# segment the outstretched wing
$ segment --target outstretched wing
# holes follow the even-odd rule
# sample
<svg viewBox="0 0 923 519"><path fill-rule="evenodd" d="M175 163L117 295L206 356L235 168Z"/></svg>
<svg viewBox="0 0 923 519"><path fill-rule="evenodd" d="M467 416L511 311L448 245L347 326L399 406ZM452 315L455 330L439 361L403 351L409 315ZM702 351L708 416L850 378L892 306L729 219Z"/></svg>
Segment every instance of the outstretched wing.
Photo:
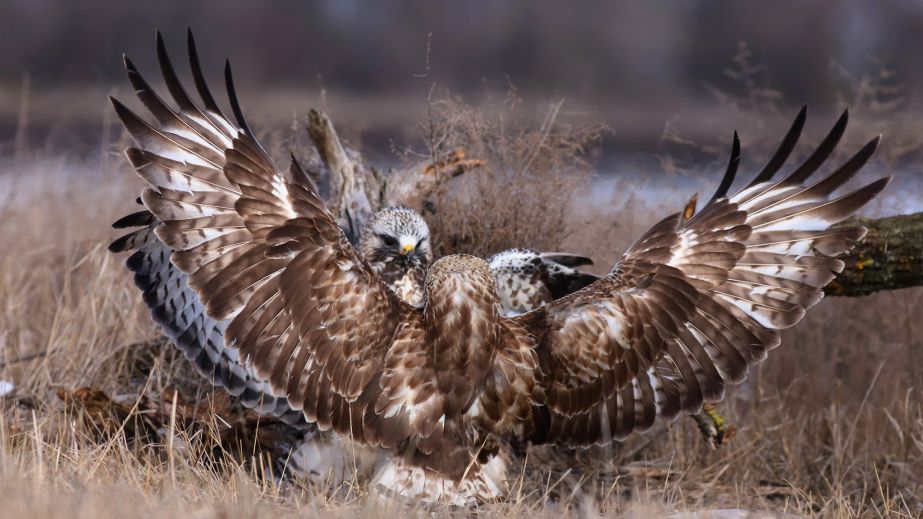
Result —
<svg viewBox="0 0 923 519"><path fill-rule="evenodd" d="M195 366L199 373L215 385L226 389L228 393L239 398L242 404L261 413L271 415L300 428L309 428L302 413L291 408L286 399L274 397L268 383L256 374L252 367L245 365L239 357L237 350L225 346L224 335L228 322L213 319L207 315L198 297L189 287L186 275L170 263L172 251L155 236L154 230L159 223L155 216L146 209L123 217L112 225L116 228L140 227L117 239L108 248L113 252L133 252L125 264L134 274L134 282L142 292L144 302L150 309L152 318L164 334Z"/></svg>
<svg viewBox="0 0 923 519"><path fill-rule="evenodd" d="M190 57L194 77L204 108L192 101L175 75L159 36L158 47L162 73L179 111L159 98L126 59L133 87L157 120L156 128L113 99L117 113L139 145L126 153L141 176L153 186L141 195L145 205L161 223L154 229L158 238L173 251L170 262L186 275L210 319L228 322L223 337L277 394L323 429L333 428L358 440L390 447L412 437L424 452L441 437L442 398L434 388L431 354L423 348L420 313L399 301L358 255L295 161L287 173L278 170L253 136L237 102L229 66L225 70L226 87L237 124L223 115L206 86L190 36Z"/></svg>
<svg viewBox="0 0 923 519"><path fill-rule="evenodd" d="M848 114L843 115L816 151L789 175L778 182L771 181L794 148L807 114L803 108L774 156L748 187L728 198L739 160L739 146L736 135L728 171L714 196L699 214L677 213L660 222L635 243L605 278L567 297L515 319L536 337L545 399L532 408L536 425L532 441L560 441L574 444L603 443L651 426L657 416L673 416L680 410L695 410L705 401L721 399L726 384L742 382L750 366L762 360L779 342L778 330L793 326L823 295L822 289L845 265L833 257L849 250L867 231L861 227L828 228L850 216L880 192L890 180L885 178L832 200L831 193L852 177L870 158L878 143L877 137L828 177L809 185L805 182L829 158L845 129Z"/></svg>

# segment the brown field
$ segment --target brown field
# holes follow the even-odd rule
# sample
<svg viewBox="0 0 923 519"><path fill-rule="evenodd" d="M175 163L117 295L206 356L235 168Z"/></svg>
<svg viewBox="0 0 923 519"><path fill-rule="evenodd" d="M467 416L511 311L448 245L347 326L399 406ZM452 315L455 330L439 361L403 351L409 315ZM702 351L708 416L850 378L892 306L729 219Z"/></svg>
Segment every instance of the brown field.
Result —
<svg viewBox="0 0 923 519"><path fill-rule="evenodd" d="M206 409L194 426L179 426L171 419L163 429L146 436L137 431L146 411L141 399L160 400L177 390L182 401L217 406L218 398L173 349L150 344L158 335L120 258L104 248L117 234L108 224L131 210L140 185L117 154L105 152L103 160L66 157L3 159L0 169L0 378L17 387L0 401L0 515L12 519L32 517L229 517L377 516L427 513L401 503L370 500L361 486L331 492L288 478L278 478L260 448L229 449L219 440L227 424ZM748 508L815 517L921 517L923 506L923 327L923 289L909 289L857 299L825 299L801 324L785 333L782 346L754 371L745 386L731 389L719 409L738 429L730 444L710 451L689 419L663 424L617 449L599 453L611 458L600 473L526 460L509 502L484 505L476 514L491 517L620 514L631 517L720 508ZM451 137L427 136L434 147L466 146L492 163L484 174L439 194L440 212L430 218L441 252L462 250L483 254L511 245L566 249L595 257L603 271L632 239L691 194L672 188L655 202L640 194L639 181L617 181L614 200L605 206L580 204L594 184L583 147L593 145L602 127L561 124L554 119L510 133L446 105L438 116L454 122ZM81 411L61 398L84 386L101 390L128 408L128 415L114 422ZM661 182L668 173L657 173L645 181Z"/></svg>

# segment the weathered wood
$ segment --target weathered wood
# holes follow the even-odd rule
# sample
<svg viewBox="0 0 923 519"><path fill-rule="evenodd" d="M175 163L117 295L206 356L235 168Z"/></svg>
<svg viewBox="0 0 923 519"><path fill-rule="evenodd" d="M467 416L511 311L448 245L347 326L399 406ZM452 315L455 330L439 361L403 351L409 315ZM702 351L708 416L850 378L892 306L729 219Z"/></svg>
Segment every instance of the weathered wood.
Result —
<svg viewBox="0 0 923 519"><path fill-rule="evenodd" d="M380 201L370 196L368 180L375 177L366 166L357 152L348 153L338 136L332 123L325 113L312 109L308 116L308 132L329 176L331 191L328 201L328 207L338 219L338 223L352 241L356 240L364 224L380 206Z"/></svg>
<svg viewBox="0 0 923 519"><path fill-rule="evenodd" d="M404 205L420 211L423 207L426 201L440 186L444 182L468 171L483 166L485 161L478 159L468 159L464 149L457 149L437 161L434 166L429 160L405 169L391 170L385 179L383 198L385 205Z"/></svg>
<svg viewBox="0 0 923 519"><path fill-rule="evenodd" d="M465 158L465 150L458 149L437 160L434 165L430 159L404 169L390 170L384 174L366 163L359 152L344 146L328 116L321 111L310 110L308 120L308 133L326 169L330 186L328 206L351 241L355 241L368 219L378 210L391 206L404 205L421 212L426 201L439 187L443 182L483 165L483 160Z"/></svg>
<svg viewBox="0 0 923 519"><path fill-rule="evenodd" d="M860 296L884 290L891 290L923 285L923 213L889 217L878 219L858 218L838 225L853 225L857 222L869 229L867 236L849 255L842 258L846 264L844 271L826 287L826 294L832 296Z"/></svg>

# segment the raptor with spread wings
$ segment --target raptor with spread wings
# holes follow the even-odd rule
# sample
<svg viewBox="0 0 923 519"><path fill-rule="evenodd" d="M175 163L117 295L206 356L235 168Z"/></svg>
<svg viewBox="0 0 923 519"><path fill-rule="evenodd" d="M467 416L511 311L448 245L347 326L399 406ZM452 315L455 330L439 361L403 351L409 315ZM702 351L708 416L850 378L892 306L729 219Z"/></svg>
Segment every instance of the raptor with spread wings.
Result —
<svg viewBox="0 0 923 519"><path fill-rule="evenodd" d="M462 254L438 259L426 273L422 308L413 307L395 294L349 242L297 163L285 171L277 169L250 131L235 96L229 67L225 76L237 125L228 125L195 65L193 71L202 106L192 100L169 69L164 76L180 110L171 109L149 89L135 89L158 120L157 129L114 100L118 114L139 145L126 153L133 166L153 187L142 194L143 203L160 220L153 233L173 251L169 261L187 277L210 319L227 322L223 338L272 391L318 427L390 452L393 459L378 472L378 484L404 494L435 493L423 474L449 493L488 496L502 494L503 465L497 454L500 440L516 444L557 442L575 445L604 443L650 427L659 416L667 418L721 398L726 384L736 383L780 341L777 331L794 325L823 297L822 288L844 264L835 258L865 234L863 227L828 228L853 214L887 185L886 178L839 197L830 196L870 158L878 139L816 184L807 182L832 152L846 127L846 113L810 157L781 180L773 180L794 147L805 121L803 110L771 160L746 188L728 197L740 157L736 136L727 174L712 199L691 219L678 212L661 221L632 245L608 275L570 295L515 318L501 316L496 284L486 261Z"/></svg>

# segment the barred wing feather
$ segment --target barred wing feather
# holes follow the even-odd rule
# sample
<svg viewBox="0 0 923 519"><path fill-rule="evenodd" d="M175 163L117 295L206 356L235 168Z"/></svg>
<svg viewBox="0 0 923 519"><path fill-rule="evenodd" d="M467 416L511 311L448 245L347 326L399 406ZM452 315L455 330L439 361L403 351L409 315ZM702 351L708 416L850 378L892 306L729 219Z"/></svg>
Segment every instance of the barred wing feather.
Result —
<svg viewBox="0 0 923 519"><path fill-rule="evenodd" d="M671 417L681 410L696 411L703 402L721 399L726 385L744 381L750 368L780 343L778 331L795 325L823 296L823 289L845 265L835 257L848 251L867 233L861 226L829 228L854 214L885 187L891 178L884 178L841 196L831 196L871 158L880 138L873 139L844 164L819 181L811 182L813 175L830 156L844 133L849 113L844 113L812 155L781 180L773 180L794 148L805 122L806 110L802 109L775 154L747 187L728 197L739 162L739 145L736 135L727 172L715 195L699 213L691 217L678 212L657 224L632 246L607 277L573 294L516 319L537 338L544 399L533 403L536 427L531 441L556 441L575 444L604 443L650 427L657 416ZM633 293L646 295L638 298L625 298Z"/></svg>

